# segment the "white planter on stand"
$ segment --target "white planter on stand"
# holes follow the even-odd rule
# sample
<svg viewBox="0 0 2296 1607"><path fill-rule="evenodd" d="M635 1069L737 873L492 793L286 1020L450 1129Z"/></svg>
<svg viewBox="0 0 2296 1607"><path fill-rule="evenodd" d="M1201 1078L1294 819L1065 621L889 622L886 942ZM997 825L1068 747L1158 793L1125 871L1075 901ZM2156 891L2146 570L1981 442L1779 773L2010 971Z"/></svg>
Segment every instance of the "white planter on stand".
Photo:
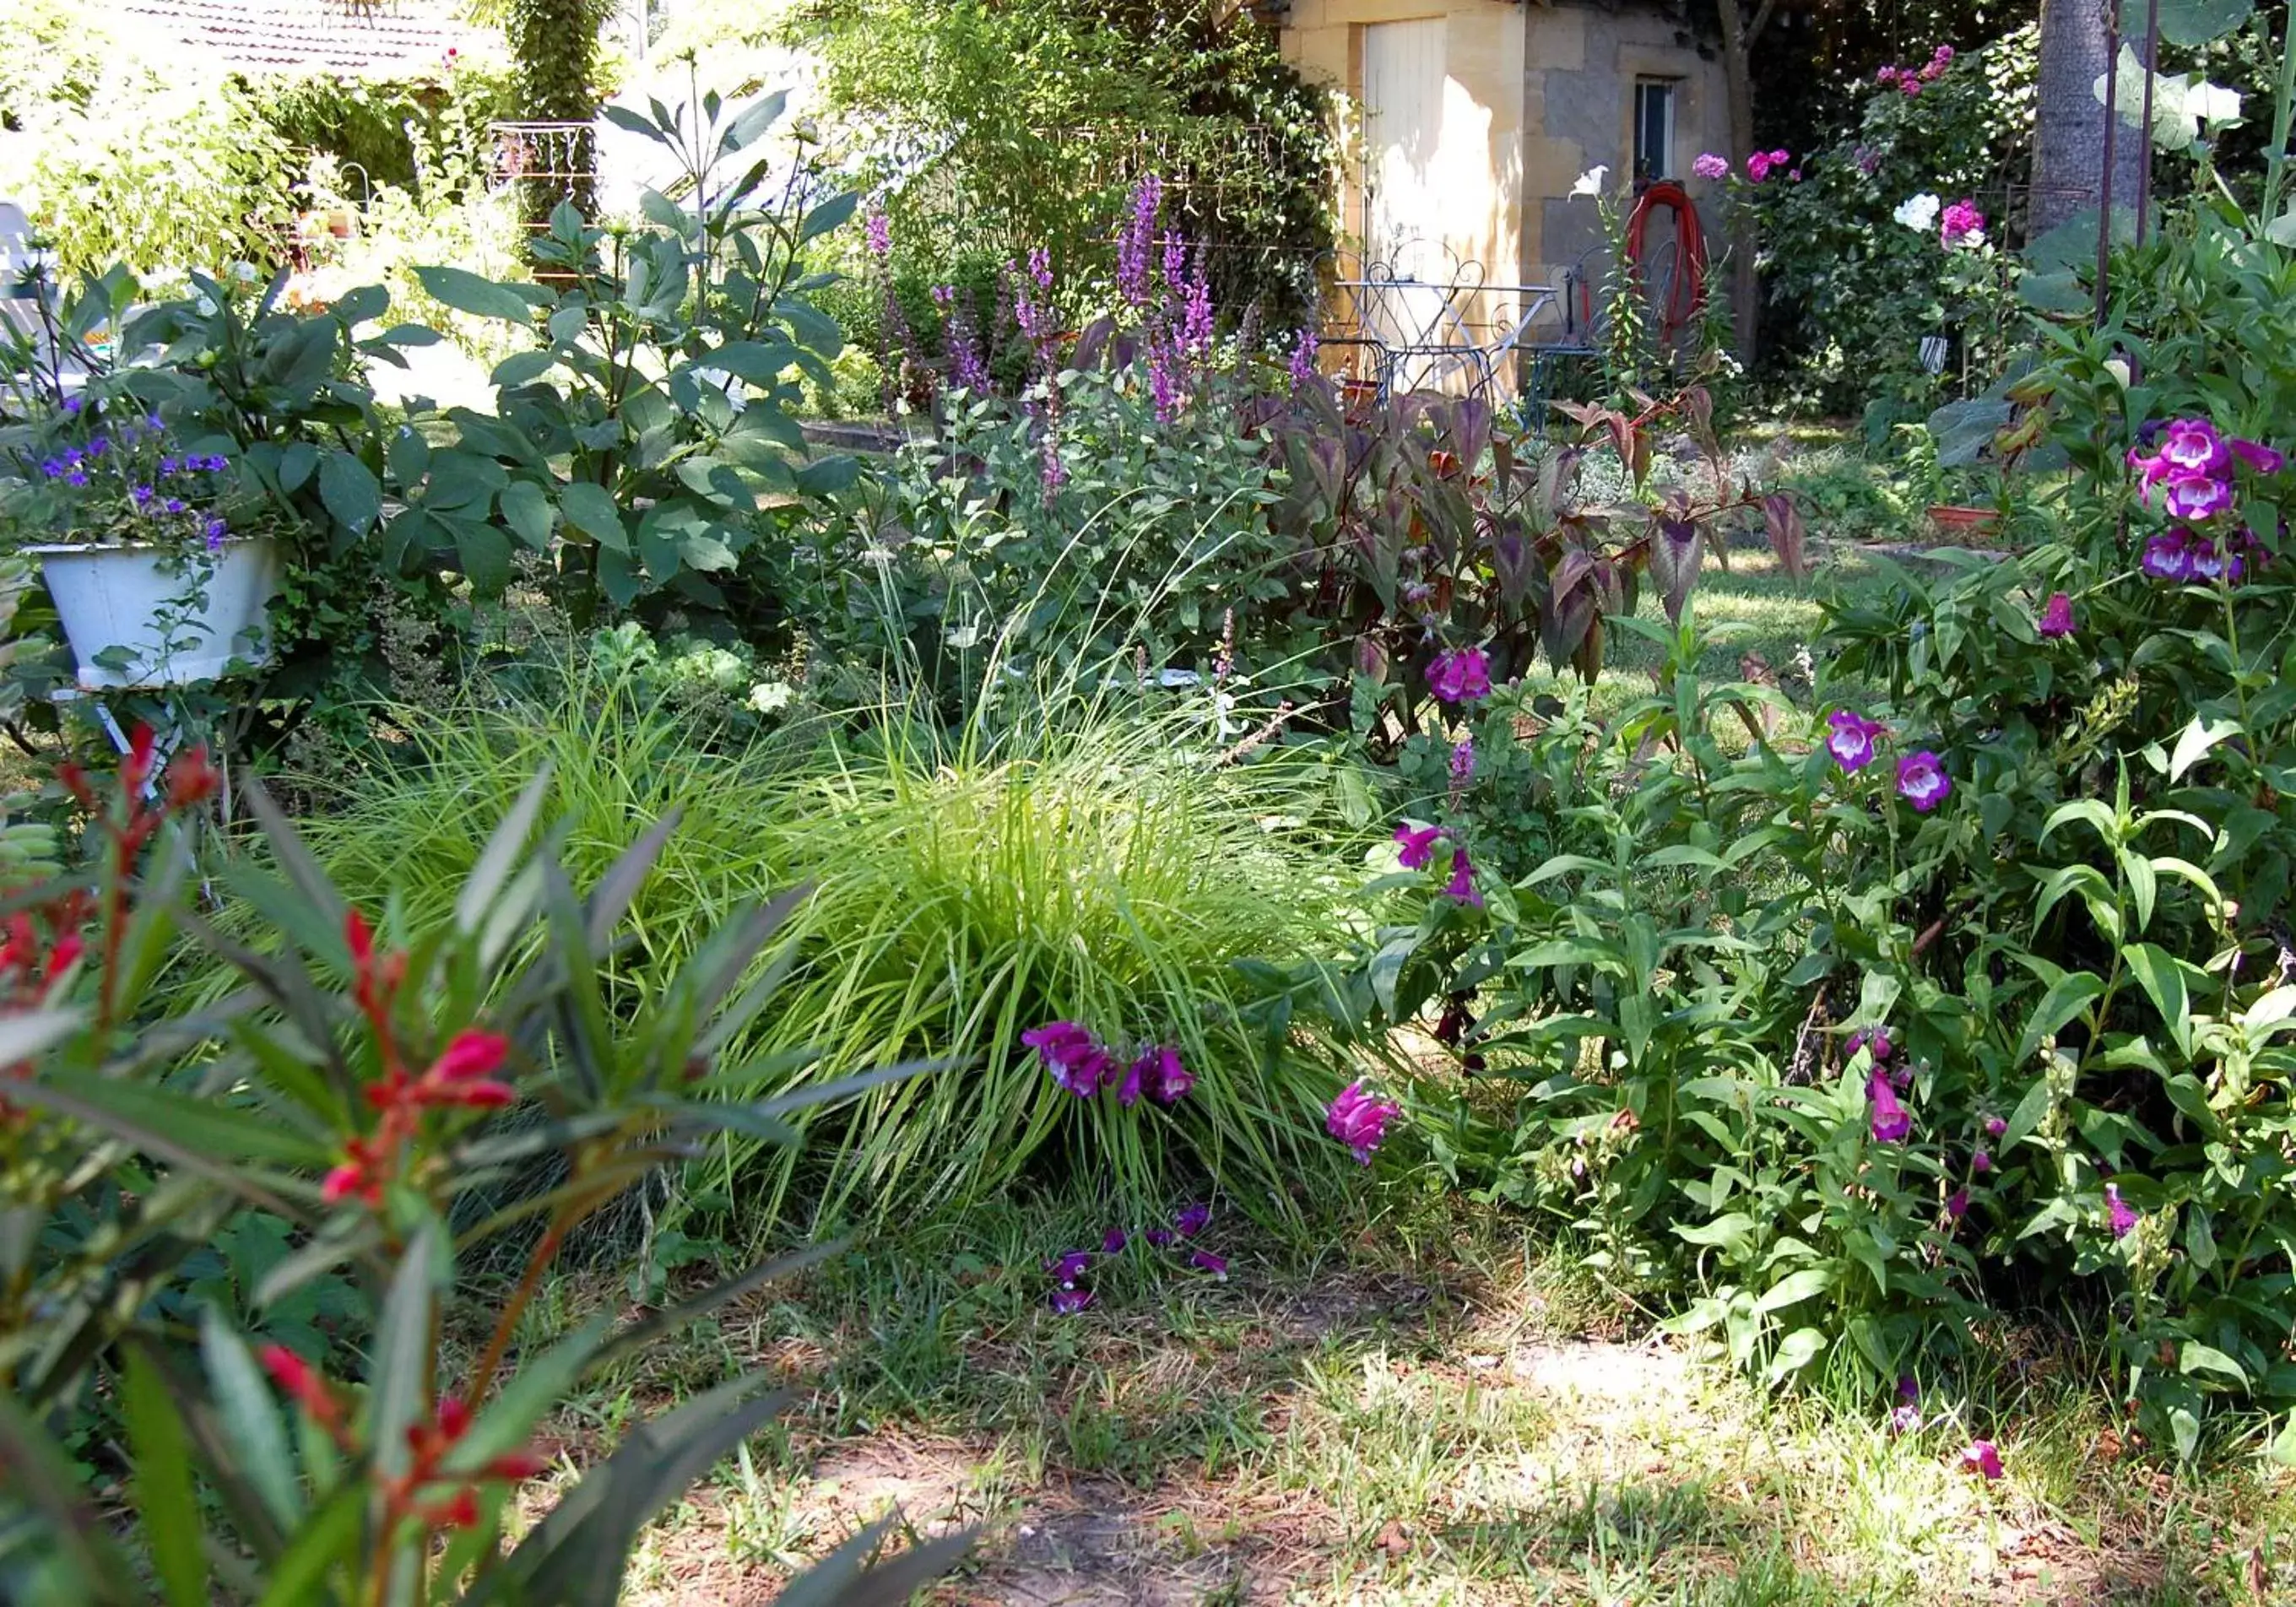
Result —
<svg viewBox="0 0 2296 1607"><path fill-rule="evenodd" d="M182 605L198 561L172 549L146 545L41 545L20 549L40 561L44 578L77 661L78 685L90 693L178 685L220 677L233 662L259 666L269 660L268 609L279 584L281 556L274 537L228 537L214 557L204 595L193 608ZM126 649L129 660L125 669L107 668L97 660L112 648ZM169 629L161 615L181 610Z"/></svg>

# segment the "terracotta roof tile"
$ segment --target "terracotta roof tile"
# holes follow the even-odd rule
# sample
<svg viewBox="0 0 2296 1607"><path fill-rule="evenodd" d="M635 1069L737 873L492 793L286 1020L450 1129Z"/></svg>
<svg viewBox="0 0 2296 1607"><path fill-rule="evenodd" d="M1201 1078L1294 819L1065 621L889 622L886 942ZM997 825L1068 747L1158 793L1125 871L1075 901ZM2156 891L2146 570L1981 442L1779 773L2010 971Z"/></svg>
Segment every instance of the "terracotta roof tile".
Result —
<svg viewBox="0 0 2296 1607"><path fill-rule="evenodd" d="M168 38L237 70L262 74L318 72L380 77L426 75L439 70L450 46L464 55L496 53L496 37L462 20L454 0L381 0L360 11L340 0L113 0L114 15L130 35L151 44Z"/></svg>

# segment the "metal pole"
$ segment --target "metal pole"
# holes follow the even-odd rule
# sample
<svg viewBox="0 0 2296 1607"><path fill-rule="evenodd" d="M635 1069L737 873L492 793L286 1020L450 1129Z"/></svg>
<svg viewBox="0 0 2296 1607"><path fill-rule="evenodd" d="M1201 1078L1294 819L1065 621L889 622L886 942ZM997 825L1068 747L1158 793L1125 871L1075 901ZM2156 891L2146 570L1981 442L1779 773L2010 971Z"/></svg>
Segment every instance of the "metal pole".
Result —
<svg viewBox="0 0 2296 1607"><path fill-rule="evenodd" d="M2101 183L2099 188L2099 217L2096 253L2096 285L2094 313L2095 326L2101 328L2106 321L2109 299L2108 288L2118 119L2118 61L2120 41L2117 0L2102 0L2106 13L2108 67L2105 81L2105 125ZM2049 4L2064 4L2067 0L2049 0Z"/></svg>
<svg viewBox="0 0 2296 1607"><path fill-rule="evenodd" d="M2135 233L2136 244L2143 245L2147 233L2152 149L2152 120L2158 44L2160 0L2148 0L2145 45L2141 60L2145 71L2142 124L2140 133L2145 156L2139 171Z"/></svg>

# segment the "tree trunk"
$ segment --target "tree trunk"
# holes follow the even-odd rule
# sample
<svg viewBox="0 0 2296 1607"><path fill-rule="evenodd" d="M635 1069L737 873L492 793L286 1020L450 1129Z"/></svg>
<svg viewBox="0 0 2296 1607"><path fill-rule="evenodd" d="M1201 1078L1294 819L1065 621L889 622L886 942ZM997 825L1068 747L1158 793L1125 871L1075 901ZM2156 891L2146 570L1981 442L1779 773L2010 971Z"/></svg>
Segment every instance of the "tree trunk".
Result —
<svg viewBox="0 0 2296 1607"><path fill-rule="evenodd" d="M2028 237L2036 238L2099 201L2105 163L2106 112L2095 94L2095 82L2112 69L2106 7L2117 0L2044 0L2041 20L2033 174L2028 226ZM2112 192L2115 207L2133 207L2150 144L2144 132L2128 119L2136 109L2127 107L2115 139Z"/></svg>
<svg viewBox="0 0 2296 1607"><path fill-rule="evenodd" d="M1741 168L1755 149L1754 111L1751 62L1751 33L1738 0L1720 0L1717 7L1720 26L1732 160ZM1742 205L1730 209L1730 291L1732 316L1740 362L1751 369L1758 356L1760 291L1758 265L1760 235L1751 208ZM1761 20L1767 21L1767 6Z"/></svg>
<svg viewBox="0 0 2296 1607"><path fill-rule="evenodd" d="M531 122L575 126L571 130L532 136L526 157L536 175L523 184L523 209L529 225L543 224L559 201L570 201L586 217L594 209L592 178L595 160L594 141L587 127L599 112L594 83L600 28L611 13L611 0L512 0L505 28L514 63L514 89L519 119Z"/></svg>

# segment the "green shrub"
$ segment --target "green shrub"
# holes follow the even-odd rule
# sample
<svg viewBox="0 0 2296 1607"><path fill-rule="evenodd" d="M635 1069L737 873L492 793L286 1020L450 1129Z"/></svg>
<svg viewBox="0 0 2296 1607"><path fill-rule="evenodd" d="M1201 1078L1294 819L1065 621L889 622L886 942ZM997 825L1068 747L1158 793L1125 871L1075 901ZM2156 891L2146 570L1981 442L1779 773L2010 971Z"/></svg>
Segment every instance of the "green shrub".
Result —
<svg viewBox="0 0 2296 1607"><path fill-rule="evenodd" d="M0 1293L0 1588L10 1601L480 1603L612 1602L643 1526L787 1403L759 1374L732 1377L636 1427L529 1524L512 1522L512 1496L568 1455L540 1453L534 1436L585 1380L806 1259L760 1267L634 1324L599 1316L547 1333L534 1300L570 1233L703 1138L733 1127L775 1143L794 1136L778 1117L840 1094L824 1087L769 1107L715 1097L713 1062L772 984L738 985L779 921L771 907L747 909L661 982L650 1008L614 1019L598 1009L596 972L660 841L652 835L578 896L546 851L531 851L544 789L526 788L435 919L370 921L323 875L259 788L242 795L267 834L275 876L232 856L210 865L258 915L260 955L223 938L184 907L195 867L178 827L219 784L202 751L157 775L151 728L139 727L116 788L64 776L94 824L88 875L6 890L15 914L4 959L9 1094L0 1129L14 1235ZM962 1552L955 1536L873 1569L880 1525L796 1581L794 1601L903 1600ZM203 947L234 980L223 1009L163 1017L150 989L159 960L180 939ZM456 1278L476 1247L507 1242L526 1270L499 1299L475 1298ZM526 1161L549 1152L562 1161L550 1184L497 1210L488 1196ZM362 1344L324 1355L313 1319L377 1315ZM77 1413L90 1467L74 1466L50 1426ZM251 1338L231 1316L238 1304L261 1324ZM129 1497L98 1505L96 1481Z"/></svg>
<svg viewBox="0 0 2296 1607"><path fill-rule="evenodd" d="M481 845L478 823L514 797L521 777L547 764L569 874L596 874L652 824L680 809L680 824L628 914L629 940L605 969L607 996L617 1011L636 1010L742 901L800 882L811 890L791 918L783 991L739 1042L737 1057L762 1067L753 1093L800 1088L884 1056L956 1062L941 1091L921 1099L888 1089L816 1134L812 1151L832 1165L825 1205L882 1216L926 1201L977 1196L1022 1173L1067 1168L1148 1205L1162 1198L1172 1167L1201 1166L1256 1210L1278 1212L1300 1178L1332 1158L1311 1133L1337 1076L1313 1045L1294 1042L1236 968L1239 962L1318 952L1337 921L1338 868L1327 849L1277 823L1299 816L1303 791L1282 768L1218 767L1213 743L1171 720L1043 719L1026 749L948 739L903 721L808 750L801 730L766 747L710 752L627 666L611 678L575 673L554 693L406 719L414 753L404 774L370 783L306 828L315 852L345 886L422 916L444 908ZM1176 1044L1200 1081L1174 1110L1080 1103L1056 1088L1018 1036L1054 1019L1080 1019L1114 1044ZM794 1169L738 1144L710 1169L760 1234L791 1194Z"/></svg>

